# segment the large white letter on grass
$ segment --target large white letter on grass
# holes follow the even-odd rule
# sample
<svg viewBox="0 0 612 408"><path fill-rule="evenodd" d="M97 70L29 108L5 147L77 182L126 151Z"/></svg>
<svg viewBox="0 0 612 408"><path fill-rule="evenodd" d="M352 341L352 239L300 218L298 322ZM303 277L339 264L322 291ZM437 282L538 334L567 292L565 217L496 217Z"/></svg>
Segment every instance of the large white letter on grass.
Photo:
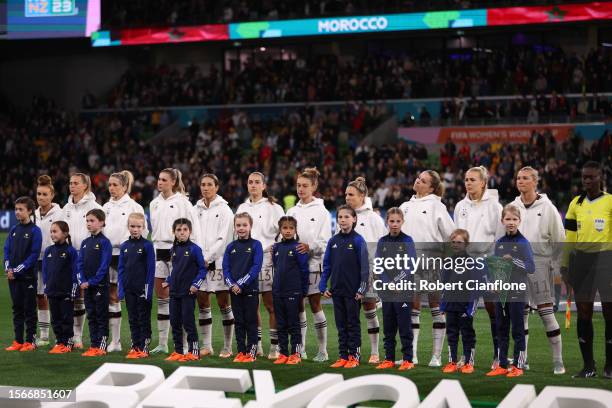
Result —
<svg viewBox="0 0 612 408"><path fill-rule="evenodd" d="M354 378L335 385L323 391L308 404L307 408L321 408L319 407L336 408L346 407L363 402L374 400L378 400L391 401L395 403L392 407L401 408L411 408L419 406L419 397L416 385L410 380L404 377L394 375L381 374L377 375L368 375Z"/></svg>
<svg viewBox="0 0 612 408"><path fill-rule="evenodd" d="M343 381L343 376L340 374L321 374L315 377L286 389L278 393L275 393L275 385L270 371L266 370L252 370L257 401L249 401L245 407L252 408L301 408L306 407L311 400L325 390Z"/></svg>
<svg viewBox="0 0 612 408"><path fill-rule="evenodd" d="M528 406L531 408L571 408L575 407L586 408L612 408L612 391L589 388L568 387L546 386L534 401Z"/></svg>
<svg viewBox="0 0 612 408"><path fill-rule="evenodd" d="M138 393L139 399L143 399L164 382L164 374L161 368L151 365L127 364L105 363L96 370L75 389L77 396L81 393L93 392L94 393L101 393L119 390L132 391Z"/></svg>
<svg viewBox="0 0 612 408"><path fill-rule="evenodd" d="M225 392L245 393L252 385L248 370L199 367L178 367L167 380L144 400L138 407L143 408L205 408L209 407L224 408L242 407L240 401L235 399L225 399Z"/></svg>
<svg viewBox="0 0 612 408"><path fill-rule="evenodd" d="M496 408L527 408L532 401L536 398L536 391L534 385L520 384L516 384L512 389L501 402Z"/></svg>
<svg viewBox="0 0 612 408"><path fill-rule="evenodd" d="M450 380L444 379L438 383L438 384L423 401L419 406L419 408L471 408L471 405L464 392L458 380Z"/></svg>

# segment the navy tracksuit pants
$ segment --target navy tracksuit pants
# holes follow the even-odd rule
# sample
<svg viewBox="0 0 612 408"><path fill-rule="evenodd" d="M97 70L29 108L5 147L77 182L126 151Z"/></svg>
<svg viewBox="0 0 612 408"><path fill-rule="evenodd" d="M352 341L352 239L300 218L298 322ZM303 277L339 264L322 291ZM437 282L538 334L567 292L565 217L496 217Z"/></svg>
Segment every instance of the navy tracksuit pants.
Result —
<svg viewBox="0 0 612 408"><path fill-rule="evenodd" d="M24 325L25 327L25 342L34 343L37 324L37 305L36 301L37 289L37 281L35 277L34 279L17 279L9 280L9 288L12 302L13 320L15 339L20 344L24 344Z"/></svg>
<svg viewBox="0 0 612 408"><path fill-rule="evenodd" d="M251 293L245 294L243 293L236 295L232 292L231 295L231 303L235 321L235 334L237 345L237 349L239 353L244 353L256 355L258 339L257 320L257 312L259 308L259 297L258 293Z"/></svg>
<svg viewBox="0 0 612 408"><path fill-rule="evenodd" d="M411 314L412 310L410 302L383 302L382 306L383 314L385 360L395 361L396 339L396 334L399 331L403 360L408 361L412 361L413 357L413 336L411 318Z"/></svg>
<svg viewBox="0 0 612 408"><path fill-rule="evenodd" d="M56 338L56 344L61 344L68 347L72 347L73 327L74 303L70 296L64 296L62 297L48 297L51 321L51 325Z"/></svg>
<svg viewBox="0 0 612 408"><path fill-rule="evenodd" d="M273 303L277 324L278 342L280 349L280 353L286 356L297 353L301 353L302 349L302 340L299 317L299 310L302 303L303 296L273 296ZM288 342L291 335L291 353L289 353Z"/></svg>
<svg viewBox="0 0 612 408"><path fill-rule="evenodd" d="M125 299L127 310L132 342L132 348L136 348L143 351L148 352L148 347L151 337L151 316L152 302L146 299L143 293L129 292L128 290L125 294Z"/></svg>
<svg viewBox="0 0 612 408"><path fill-rule="evenodd" d="M109 322L108 311L109 297L108 286L102 285L97 286L90 286L84 290L84 299L90 334L90 347L106 350L109 331Z"/></svg>
<svg viewBox="0 0 612 408"><path fill-rule="evenodd" d="M339 350L340 358L348 359L349 355L359 360L360 356L361 337L360 320L360 301L356 300L352 297L332 296L335 321L338 332Z"/></svg>
<svg viewBox="0 0 612 408"><path fill-rule="evenodd" d="M199 345L194 313L196 300L196 295L190 295L178 297L170 297L170 305L169 303L170 316L175 352L180 354L184 354L183 345L183 328L187 334L187 339L189 347L189 352L199 357Z"/></svg>
<svg viewBox="0 0 612 408"><path fill-rule="evenodd" d="M496 325L498 337L498 357L501 367L507 368L508 363L507 359L508 355L509 343L510 327L511 325L512 336L514 343L514 365L519 368L523 369L525 362L525 351L524 316L525 302L507 302L503 306L501 302L496 302Z"/></svg>
<svg viewBox="0 0 612 408"><path fill-rule="evenodd" d="M458 362L458 349L459 337L461 336L465 364L474 364L474 353L476 341L476 337L473 325L473 317L462 311L446 311L446 332L449 350L449 362Z"/></svg>

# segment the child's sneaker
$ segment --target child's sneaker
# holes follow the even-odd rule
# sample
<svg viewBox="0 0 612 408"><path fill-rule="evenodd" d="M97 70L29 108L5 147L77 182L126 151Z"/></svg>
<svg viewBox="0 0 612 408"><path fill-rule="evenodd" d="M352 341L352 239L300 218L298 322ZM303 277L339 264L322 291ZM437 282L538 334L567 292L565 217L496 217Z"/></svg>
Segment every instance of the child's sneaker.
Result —
<svg viewBox="0 0 612 408"><path fill-rule="evenodd" d="M47 353L50 354L61 354L64 346L61 344L57 344Z"/></svg>
<svg viewBox="0 0 612 408"><path fill-rule="evenodd" d="M395 365L394 361L386 360L383 361L383 362L376 366L376 369L390 369L395 367Z"/></svg>
<svg viewBox="0 0 612 408"><path fill-rule="evenodd" d="M472 374L474 371L474 366L471 364L464 364L463 367L460 368L460 372L463 374Z"/></svg>
<svg viewBox="0 0 612 408"><path fill-rule="evenodd" d="M165 358L165 361L179 361L183 358L183 354L177 353L178 352L173 352L169 357Z"/></svg>
<svg viewBox="0 0 612 408"><path fill-rule="evenodd" d="M335 363L330 366L330 368L340 368L345 366L348 362L348 360L341 358L339 358Z"/></svg>
<svg viewBox="0 0 612 408"><path fill-rule="evenodd" d="M273 364L278 365L282 364L286 364L288 359L288 358L286 355L282 354L280 354L278 358L273 362Z"/></svg>
<svg viewBox="0 0 612 408"><path fill-rule="evenodd" d="M509 371L506 376L507 377L509 378L521 376L523 375L523 370L515 366L511 366L511 367Z"/></svg>
<svg viewBox="0 0 612 408"><path fill-rule="evenodd" d="M81 354L81 356L86 357L91 357L95 356L95 353L96 349L92 347L91 346L88 350Z"/></svg>
<svg viewBox="0 0 612 408"><path fill-rule="evenodd" d="M245 354L245 355L241 361L239 362L244 363L252 363L256 361L256 357L254 355L250 354Z"/></svg>
<svg viewBox="0 0 612 408"><path fill-rule="evenodd" d="M101 348L95 348L94 351L94 356L103 356L107 354L107 351Z"/></svg>
<svg viewBox="0 0 612 408"><path fill-rule="evenodd" d="M399 368L397 369L400 371L405 371L413 369L415 366L416 365L412 362L407 360L403 360Z"/></svg>
<svg viewBox="0 0 612 408"><path fill-rule="evenodd" d="M300 353L295 353L288 357L286 364L289 365L296 365L300 363L301 363L301 357Z"/></svg>
<svg viewBox="0 0 612 408"><path fill-rule="evenodd" d="M457 364L454 362L449 362L447 365L446 364L442 370L443 373L453 373L457 371L458 369Z"/></svg>
<svg viewBox="0 0 612 408"><path fill-rule="evenodd" d="M358 360L353 356L349 356L349 358L347 362L344 366L344 368L348 369L355 368L359 366L359 360Z"/></svg>
<svg viewBox="0 0 612 408"><path fill-rule="evenodd" d="M23 346L23 344L16 341L13 341L11 345L11 346L5 348L6 351L20 351L20 350Z"/></svg>
<svg viewBox="0 0 612 408"><path fill-rule="evenodd" d="M497 366L496 368L488 372L488 373L485 375L490 377L497 376L506 375L508 374L508 370L500 366Z"/></svg>
<svg viewBox="0 0 612 408"><path fill-rule="evenodd" d="M245 353L241 352L239 352L235 358L233 360L234 363L238 363L242 362L242 361L246 355Z"/></svg>
<svg viewBox="0 0 612 408"><path fill-rule="evenodd" d="M19 351L22 352L26 352L35 351L36 349L35 343L25 342L22 346Z"/></svg>
<svg viewBox="0 0 612 408"><path fill-rule="evenodd" d="M183 357L178 361L183 362L198 361L200 358L198 356L191 352L184 354Z"/></svg>
<svg viewBox="0 0 612 408"><path fill-rule="evenodd" d="M140 352L137 348L132 348L128 353L126 356L127 359L137 359Z"/></svg>

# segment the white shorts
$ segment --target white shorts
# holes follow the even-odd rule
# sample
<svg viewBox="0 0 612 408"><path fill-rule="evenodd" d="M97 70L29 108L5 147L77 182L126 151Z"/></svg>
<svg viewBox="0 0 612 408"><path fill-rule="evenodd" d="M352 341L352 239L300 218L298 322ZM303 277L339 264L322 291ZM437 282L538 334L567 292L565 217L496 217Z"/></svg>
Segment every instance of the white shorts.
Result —
<svg viewBox="0 0 612 408"><path fill-rule="evenodd" d="M211 292L211 293L224 291L228 291L229 289L224 280L223 271L222 269L217 269L213 271L207 271L206 280L202 285L199 290L205 292Z"/></svg>
<svg viewBox="0 0 612 408"><path fill-rule="evenodd" d="M172 266L171 262L160 261L156 261L155 266L155 278L159 278L166 279L170 274Z"/></svg>
<svg viewBox="0 0 612 408"><path fill-rule="evenodd" d="M44 295L44 284L42 274L42 270L40 267L37 274L37 295Z"/></svg>
<svg viewBox="0 0 612 408"><path fill-rule="evenodd" d="M315 272L310 272L309 277L309 283L307 295L308 296L315 294L319 294L321 293L319 287L320 282L321 282L322 273L319 271Z"/></svg>
<svg viewBox="0 0 612 408"><path fill-rule="evenodd" d="M273 279L273 271L271 251L266 251L263 255L263 261L262 268L259 275L259 292L268 292L272 291Z"/></svg>
<svg viewBox="0 0 612 408"><path fill-rule="evenodd" d="M553 290L552 291L553 286L554 274L552 264L552 259L549 257L534 256L535 268L535 273L531 274L527 274L528 278L528 288L530 304L533 306L549 303L554 303Z"/></svg>

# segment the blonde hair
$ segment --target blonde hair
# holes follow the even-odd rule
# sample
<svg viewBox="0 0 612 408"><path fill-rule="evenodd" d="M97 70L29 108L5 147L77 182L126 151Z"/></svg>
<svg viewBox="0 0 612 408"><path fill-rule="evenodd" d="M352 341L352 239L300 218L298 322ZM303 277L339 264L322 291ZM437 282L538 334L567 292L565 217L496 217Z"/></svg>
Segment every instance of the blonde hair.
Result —
<svg viewBox="0 0 612 408"><path fill-rule="evenodd" d="M503 221L504 216L505 218L506 213L510 213L516 215L519 219L520 221L521 217L521 214L519 208L512 204L508 204L503 208L501 217Z"/></svg>
<svg viewBox="0 0 612 408"><path fill-rule="evenodd" d="M313 185L316 189L318 186L318 179L320 175L320 173L316 167L311 167L309 168L305 168L298 176L298 178L305 178L309 180Z"/></svg>
<svg viewBox="0 0 612 408"><path fill-rule="evenodd" d="M365 177L357 177L356 179L350 182L349 182L347 187L352 187L358 190L362 195L367 196L368 194L368 188L367 186Z"/></svg>
<svg viewBox="0 0 612 408"><path fill-rule="evenodd" d="M529 172L536 183L539 181L539 174L537 170L530 166L523 166L517 173L517 177L519 172Z"/></svg>
<svg viewBox="0 0 612 408"><path fill-rule="evenodd" d="M131 219L134 220L142 221L146 228L146 219L144 215L144 214L137 212L132 212L134 213L130 213L128 217L128 226Z"/></svg>
<svg viewBox="0 0 612 408"><path fill-rule="evenodd" d="M42 175L38 177L37 182L37 187L46 187L50 189L52 195L55 195L55 191L53 183L51 177L48 175Z"/></svg>
<svg viewBox="0 0 612 408"><path fill-rule="evenodd" d="M92 184L91 183L91 179L89 175L82 173L75 173L70 177L79 177L81 180L86 186L86 193L91 192L91 188Z"/></svg>
<svg viewBox="0 0 612 408"><path fill-rule="evenodd" d="M433 190L433 194L434 194L439 197L442 197L444 193L445 189L440 176L438 172L434 170L425 170L424 173L427 173L431 178L431 186Z"/></svg>
<svg viewBox="0 0 612 408"><path fill-rule="evenodd" d="M460 236L464 238L465 243L469 243L469 233L467 230L463 229L455 229L450 235L450 241L452 241L455 237Z"/></svg>
<svg viewBox="0 0 612 408"><path fill-rule="evenodd" d="M234 224L236 220L240 218L244 218L248 219L250 225L252 228L253 222L253 220L250 214L246 212L241 212L243 213L237 213L234 217Z"/></svg>
<svg viewBox="0 0 612 408"><path fill-rule="evenodd" d="M388 220L391 215L399 215L404 221L404 214L402 210L401 210L397 207L393 207L389 209L386 214L386 220Z"/></svg>
<svg viewBox="0 0 612 408"><path fill-rule="evenodd" d="M186 194L185 187L182 180L182 173L180 170L173 168L165 168L160 172L168 174L174 183L172 190L174 193L178 192L184 195Z"/></svg>
<svg viewBox="0 0 612 408"><path fill-rule="evenodd" d="M117 179L124 188L126 188L126 193L130 195L134 181L134 177L133 175L130 171L126 170L122 170L124 171L113 173L109 176Z"/></svg>

